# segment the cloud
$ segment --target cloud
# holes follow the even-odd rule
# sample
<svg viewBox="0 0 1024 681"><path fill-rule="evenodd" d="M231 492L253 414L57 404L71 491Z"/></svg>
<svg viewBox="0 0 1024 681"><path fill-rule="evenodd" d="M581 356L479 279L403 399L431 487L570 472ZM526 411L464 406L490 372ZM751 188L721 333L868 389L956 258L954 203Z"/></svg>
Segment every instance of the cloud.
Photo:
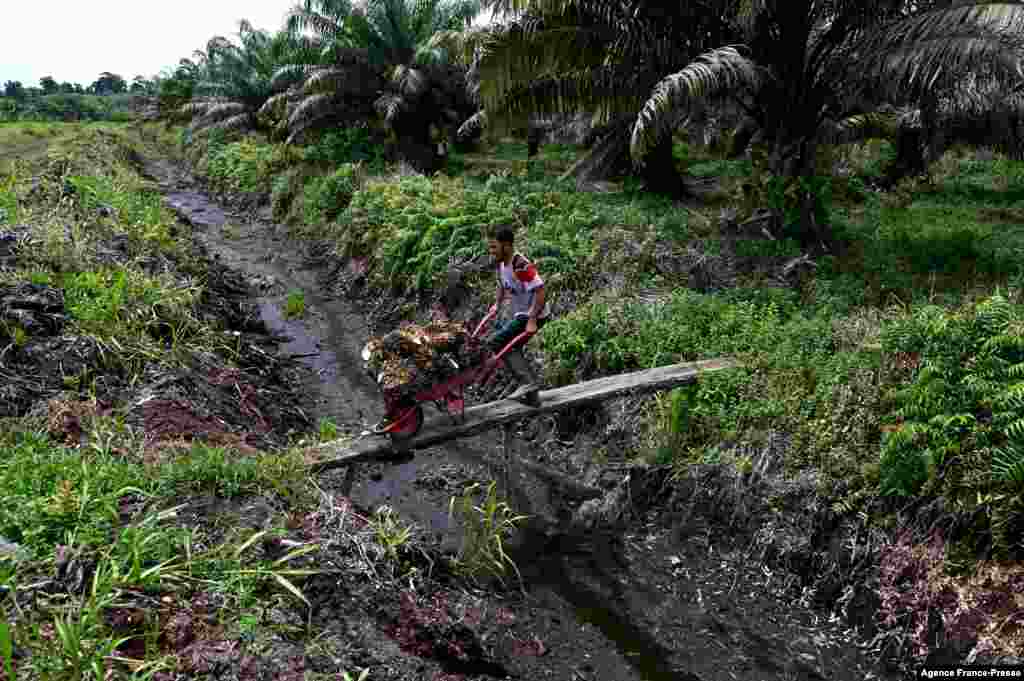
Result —
<svg viewBox="0 0 1024 681"><path fill-rule="evenodd" d="M118 73L130 81L136 74L150 77L200 49L215 35L234 36L240 19L248 19L255 27L273 31L282 27L284 16L295 0L178 0L172 3L119 0L94 0L88 3L71 2L53 3L1 0L0 21L4 27L4 36L0 43L0 81L19 80L28 86L37 85L40 78L49 75L59 81L69 81L89 85L104 71Z"/></svg>

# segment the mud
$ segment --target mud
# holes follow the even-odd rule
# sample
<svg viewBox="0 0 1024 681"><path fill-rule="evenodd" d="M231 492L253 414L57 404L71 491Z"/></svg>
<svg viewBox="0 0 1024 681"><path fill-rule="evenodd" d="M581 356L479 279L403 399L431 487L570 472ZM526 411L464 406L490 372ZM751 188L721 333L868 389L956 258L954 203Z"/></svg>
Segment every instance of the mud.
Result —
<svg viewBox="0 0 1024 681"><path fill-rule="evenodd" d="M297 538L327 540L328 562L352 560L343 538L358 529L358 519L383 503L393 507L402 520L418 523L426 554L406 557L429 573L428 588L416 593L394 583L382 589L379 581L314 577L305 587L319 634L317 647L280 640L273 644L274 655L245 661L237 678L300 678L304 670L336 674L340 664L371 668L371 679L475 679L498 678L590 680L861 679L885 676L848 630L796 599L790 576L763 568L744 539L695 517L667 519L658 509L670 489L665 470L637 473L625 483L628 427L605 426L582 435L570 416L516 424L509 453L502 450L500 432L448 444L401 463L369 465L323 475L324 503L297 531ZM362 307L331 292L330 277L352 268L289 238L285 229L247 212L232 212L205 196L200 183L172 162L154 156L143 160L143 171L161 186L169 206L193 225L202 244L227 268L243 273L256 294L253 301L269 333L283 339L279 351L301 363L300 390L308 398L310 422L331 417L342 432L359 437L383 415L377 388L363 372L358 351L372 332L365 313L381 309L380 297L367 296ZM459 545L459 528L447 516L448 500L468 483L497 479L514 509L531 517L509 549L523 573L522 589L472 588L444 573L440 557ZM589 516L548 482L514 464L520 458L555 466L607 488L612 512ZM288 291L302 290L307 312L302 319L286 319L281 312ZM227 661L228 643L214 637L202 644ZM600 446L612 452L605 464L594 464L592 450ZM607 414L626 407L617 403L598 411ZM262 659L276 671L256 672ZM194 671L225 679L228 672Z"/></svg>

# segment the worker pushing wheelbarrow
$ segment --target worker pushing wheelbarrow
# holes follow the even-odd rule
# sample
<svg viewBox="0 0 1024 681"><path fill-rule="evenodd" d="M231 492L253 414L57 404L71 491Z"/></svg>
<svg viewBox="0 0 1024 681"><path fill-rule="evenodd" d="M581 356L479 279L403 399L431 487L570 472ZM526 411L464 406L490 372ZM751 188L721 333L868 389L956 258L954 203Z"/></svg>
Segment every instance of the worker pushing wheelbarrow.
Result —
<svg viewBox="0 0 1024 681"><path fill-rule="evenodd" d="M548 316L544 284L534 264L514 250L514 233L508 225L493 228L488 240L489 251L495 262L498 284L495 302L471 335L457 322L435 322L425 327L408 326L367 344L362 355L384 395L386 410L385 420L373 430L378 434L388 434L399 446L419 433L424 420L422 403L432 402L456 422L464 420L466 386L490 383L499 368L508 367L521 384L518 389L501 397L516 400L533 407L539 407L539 385L527 360L522 353L523 346L546 323ZM497 325L490 337L481 337L482 330L496 318L506 297L510 299L513 317ZM390 349L391 363L380 359Z"/></svg>

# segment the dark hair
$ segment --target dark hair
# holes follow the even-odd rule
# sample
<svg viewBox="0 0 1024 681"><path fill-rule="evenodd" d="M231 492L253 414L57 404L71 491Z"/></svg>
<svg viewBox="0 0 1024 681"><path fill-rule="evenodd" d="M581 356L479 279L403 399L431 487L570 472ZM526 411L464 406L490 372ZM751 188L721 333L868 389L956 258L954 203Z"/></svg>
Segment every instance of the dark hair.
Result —
<svg viewBox="0 0 1024 681"><path fill-rule="evenodd" d="M502 242L512 244L514 243L514 229L511 225L505 224L501 224L492 227L489 232L490 238Z"/></svg>

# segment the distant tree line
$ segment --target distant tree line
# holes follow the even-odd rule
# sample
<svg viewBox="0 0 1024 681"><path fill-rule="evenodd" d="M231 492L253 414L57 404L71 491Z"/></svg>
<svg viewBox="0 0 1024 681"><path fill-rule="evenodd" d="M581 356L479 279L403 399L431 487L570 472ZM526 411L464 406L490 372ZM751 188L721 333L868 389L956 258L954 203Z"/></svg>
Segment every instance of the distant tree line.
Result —
<svg viewBox="0 0 1024 681"><path fill-rule="evenodd" d="M41 78L38 86L26 86L18 80L7 80L3 82L0 100L0 121L27 120L128 120L132 111L140 108L142 99L157 92L155 82L142 76L136 76L129 84L121 75L104 71L97 79L87 86L66 81L60 82L50 75Z"/></svg>
<svg viewBox="0 0 1024 681"><path fill-rule="evenodd" d="M104 96L129 93L134 94L153 94L157 91L155 81L138 75L129 83L119 74L108 72L102 72L97 79L87 86L66 81L59 82L51 76L45 76L40 79L38 87L26 86L19 80L6 80L3 85L2 96L16 99L61 94L71 94Z"/></svg>

